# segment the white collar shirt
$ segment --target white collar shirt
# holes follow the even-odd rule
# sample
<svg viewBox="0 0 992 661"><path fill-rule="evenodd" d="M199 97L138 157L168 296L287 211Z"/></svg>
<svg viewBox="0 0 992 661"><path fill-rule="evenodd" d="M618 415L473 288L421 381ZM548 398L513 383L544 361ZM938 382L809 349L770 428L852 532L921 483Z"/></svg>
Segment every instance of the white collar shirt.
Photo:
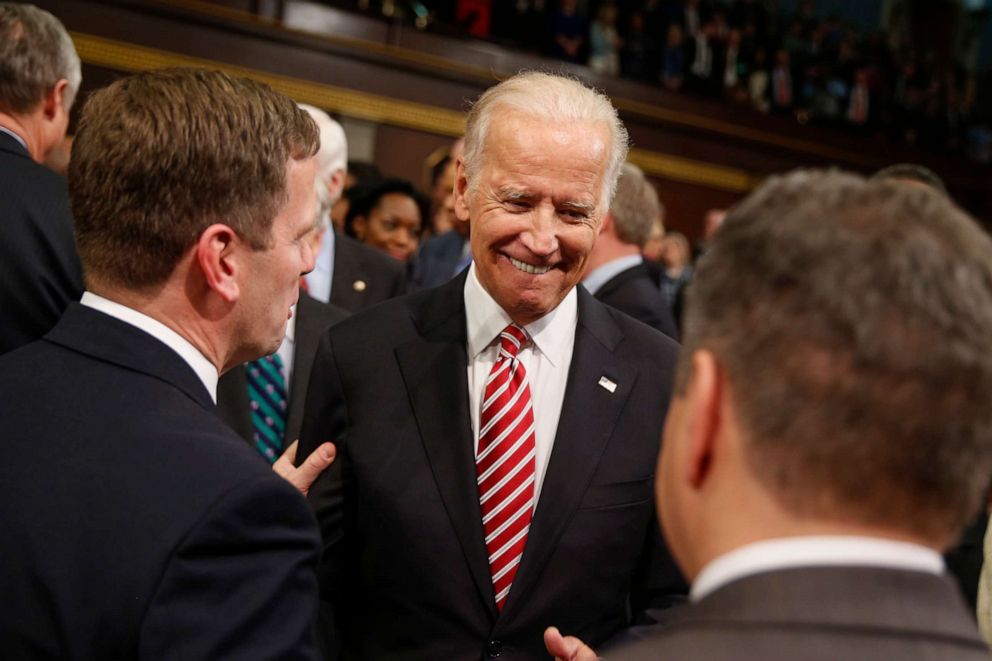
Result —
<svg viewBox="0 0 992 661"><path fill-rule="evenodd" d="M314 269L304 276L307 286L307 293L317 300L325 303L329 302L332 288L335 257L335 245L336 237L333 227L330 222L329 215L323 220L326 224L319 251L315 258Z"/></svg>
<svg viewBox="0 0 992 661"><path fill-rule="evenodd" d="M85 291L80 301L82 305L99 311L137 328L158 340L174 351L191 368L207 390L214 402L216 402L218 375L217 369L192 343L164 324L138 311L88 291Z"/></svg>
<svg viewBox="0 0 992 661"><path fill-rule="evenodd" d="M637 254L622 257L612 260L598 267L587 274L583 280L582 283L591 294L595 295L597 291L614 277L619 274L644 262L643 257Z"/></svg>
<svg viewBox="0 0 992 661"><path fill-rule="evenodd" d="M857 536L805 536L790 538L771 539L746 545L716 558L701 571L692 585L690 595L691 601L697 601L731 582L756 574L787 569L814 567L874 567L918 571L940 575L944 570L943 558L935 551L918 544L878 538Z"/></svg>
<svg viewBox="0 0 992 661"><path fill-rule="evenodd" d="M298 311L298 304L294 304L291 309L292 314L287 323L285 335L281 344L276 353L278 354L283 366L283 374L285 382L285 388L287 397L290 393L292 372L294 367L295 347L295 329Z"/></svg>
<svg viewBox="0 0 992 661"><path fill-rule="evenodd" d="M537 503L552 450L563 403L568 373L572 358L577 320L577 293L573 288L555 309L524 327L531 341L520 350L518 358L525 369L530 390L535 421L535 503ZM474 448L478 452L478 434L484 385L498 356L498 335L513 321L483 287L477 278L475 264L471 265L463 291L467 326L467 374Z"/></svg>

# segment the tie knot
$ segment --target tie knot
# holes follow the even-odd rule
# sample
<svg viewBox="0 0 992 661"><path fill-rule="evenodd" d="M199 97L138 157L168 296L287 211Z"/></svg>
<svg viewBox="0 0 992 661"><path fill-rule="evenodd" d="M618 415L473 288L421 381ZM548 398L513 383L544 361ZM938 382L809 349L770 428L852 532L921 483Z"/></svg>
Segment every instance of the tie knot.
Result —
<svg viewBox="0 0 992 661"><path fill-rule="evenodd" d="M500 352L510 358L515 358L520 350L527 341L527 335L525 331L516 324L510 324L500 333Z"/></svg>

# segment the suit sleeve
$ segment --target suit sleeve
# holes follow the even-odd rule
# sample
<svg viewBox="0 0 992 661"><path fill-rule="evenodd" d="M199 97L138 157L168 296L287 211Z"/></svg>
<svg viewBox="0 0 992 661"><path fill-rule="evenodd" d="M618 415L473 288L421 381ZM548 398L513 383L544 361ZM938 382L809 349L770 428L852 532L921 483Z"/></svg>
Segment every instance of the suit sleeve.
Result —
<svg viewBox="0 0 992 661"><path fill-rule="evenodd" d="M290 660L318 658L314 635L318 596L314 571L319 547L312 516L302 498L286 484L264 474L223 493L180 542L166 566L142 623L138 658L151 660L276 658Z"/></svg>

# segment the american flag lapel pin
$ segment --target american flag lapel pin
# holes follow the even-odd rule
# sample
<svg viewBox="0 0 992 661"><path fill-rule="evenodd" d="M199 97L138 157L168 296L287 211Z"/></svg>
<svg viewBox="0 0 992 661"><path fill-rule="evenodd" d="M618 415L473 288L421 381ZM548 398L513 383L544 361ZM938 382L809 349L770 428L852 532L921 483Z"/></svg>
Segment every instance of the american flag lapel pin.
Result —
<svg viewBox="0 0 992 661"><path fill-rule="evenodd" d="M617 387L616 383L605 376L601 376L600 380L599 380L597 384L606 390L611 393L614 393Z"/></svg>

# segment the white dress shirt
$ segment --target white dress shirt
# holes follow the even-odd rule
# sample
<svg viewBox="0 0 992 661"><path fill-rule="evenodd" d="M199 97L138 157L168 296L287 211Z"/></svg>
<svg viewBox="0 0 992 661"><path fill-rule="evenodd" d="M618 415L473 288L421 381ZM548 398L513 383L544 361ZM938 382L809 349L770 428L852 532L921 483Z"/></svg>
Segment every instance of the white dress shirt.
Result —
<svg viewBox="0 0 992 661"><path fill-rule="evenodd" d="M133 326L157 339L178 354L181 359L188 364L206 388L212 399L216 402L218 372L215 366L191 343L166 325L138 311L85 290L80 302L83 305L92 308Z"/></svg>
<svg viewBox="0 0 992 661"><path fill-rule="evenodd" d="M535 504L539 497L558 426L573 349L577 319L577 294L573 288L556 308L538 320L524 327L531 341L520 350L518 357L525 369L530 390L535 421ZM468 361L467 372L472 424L475 447L478 452L478 434L484 385L498 356L498 336L513 321L483 287L477 277L474 262L465 283L464 292L468 339Z"/></svg>
<svg viewBox="0 0 992 661"><path fill-rule="evenodd" d="M582 281L583 286L593 295L605 284L611 279L620 273L643 263L643 258L639 253L618 258L601 265L587 274Z"/></svg>
<svg viewBox="0 0 992 661"><path fill-rule="evenodd" d="M335 233L329 217L324 219L326 229L323 235L319 252L316 257L314 269L304 276L307 286L307 293L312 297L324 303L329 303L332 285L335 254Z"/></svg>
<svg viewBox="0 0 992 661"><path fill-rule="evenodd" d="M713 560L701 571L692 585L690 595L691 601L697 601L727 584L750 575L785 569L812 567L874 567L918 571L940 575L944 570L944 562L939 553L922 545L879 538L856 536L805 536L799 537L774 539L753 543L736 549Z"/></svg>
<svg viewBox="0 0 992 661"><path fill-rule="evenodd" d="M283 365L283 374L285 381L285 387L287 398L290 393L290 386L295 354L295 328L298 305L294 304L291 308L291 316L287 323L285 335L281 344L276 353L279 355Z"/></svg>

